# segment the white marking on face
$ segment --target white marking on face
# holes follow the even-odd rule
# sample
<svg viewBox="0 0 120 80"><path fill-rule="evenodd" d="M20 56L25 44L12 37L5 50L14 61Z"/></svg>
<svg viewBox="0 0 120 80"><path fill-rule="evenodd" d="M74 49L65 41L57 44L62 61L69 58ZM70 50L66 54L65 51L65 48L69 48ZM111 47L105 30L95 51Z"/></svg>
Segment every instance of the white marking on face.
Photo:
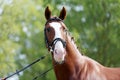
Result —
<svg viewBox="0 0 120 80"><path fill-rule="evenodd" d="M54 52L54 60L59 63L62 63L60 62L64 61L65 56L66 52L61 41L59 41L55 44L53 54ZM52 22L51 24L50 22L50 26L54 28L55 32L55 34L54 39L59 38L64 39L62 37L60 28L62 27L60 23L56 22Z"/></svg>
<svg viewBox="0 0 120 80"><path fill-rule="evenodd" d="M54 53L54 58L56 62L62 63L64 61L65 55L66 53L64 47L63 49L63 44L59 41L58 41L55 46L53 53Z"/></svg>
<svg viewBox="0 0 120 80"><path fill-rule="evenodd" d="M61 26L61 24L57 22L53 22L49 24L51 25L50 26L54 28L55 32L55 35L54 39L57 38L62 38L60 30Z"/></svg>

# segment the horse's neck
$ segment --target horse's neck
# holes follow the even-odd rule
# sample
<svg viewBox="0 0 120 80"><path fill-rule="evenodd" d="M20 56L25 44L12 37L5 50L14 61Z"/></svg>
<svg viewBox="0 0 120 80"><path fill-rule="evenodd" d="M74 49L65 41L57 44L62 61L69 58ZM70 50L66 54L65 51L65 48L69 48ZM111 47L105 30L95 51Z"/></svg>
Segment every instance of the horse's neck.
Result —
<svg viewBox="0 0 120 80"><path fill-rule="evenodd" d="M66 46L66 50L68 57L73 58L75 60L79 59L80 60L84 59L81 57L83 57L79 50L78 49L75 43L74 44L74 40L69 36L68 35Z"/></svg>
<svg viewBox="0 0 120 80"><path fill-rule="evenodd" d="M54 69L55 69L56 77L57 75L57 80L68 80L68 78L72 78L72 80L75 80L73 76L73 75L77 75L80 71L81 70L83 65L84 65L84 59L80 52L78 51L77 47L74 42L70 37L68 37L66 43L66 53L65 62L62 64L60 64L56 65Z"/></svg>

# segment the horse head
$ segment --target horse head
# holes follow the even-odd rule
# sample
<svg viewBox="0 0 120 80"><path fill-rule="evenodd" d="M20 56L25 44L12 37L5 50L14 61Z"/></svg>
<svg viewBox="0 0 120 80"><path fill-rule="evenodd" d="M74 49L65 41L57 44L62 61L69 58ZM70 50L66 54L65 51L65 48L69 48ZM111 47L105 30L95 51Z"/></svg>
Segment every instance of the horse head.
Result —
<svg viewBox="0 0 120 80"><path fill-rule="evenodd" d="M53 16L51 15L51 11L48 6L45 10L45 14L46 22L44 31L45 37L46 45L49 51L51 51L52 55L53 58L55 62L60 63L64 62L66 54L66 48L65 50L66 46L66 31L67 29L64 23L63 22L64 18L65 20L66 14L66 9L63 7L60 13L59 17Z"/></svg>

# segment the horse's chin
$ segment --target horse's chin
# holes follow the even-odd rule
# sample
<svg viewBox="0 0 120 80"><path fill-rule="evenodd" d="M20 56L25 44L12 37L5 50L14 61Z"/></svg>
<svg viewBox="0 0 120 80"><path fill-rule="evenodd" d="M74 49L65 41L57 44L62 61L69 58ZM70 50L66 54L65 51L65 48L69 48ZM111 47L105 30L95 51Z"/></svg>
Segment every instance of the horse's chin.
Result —
<svg viewBox="0 0 120 80"><path fill-rule="evenodd" d="M64 61L59 62L55 61L56 64L61 64L59 65L64 64Z"/></svg>

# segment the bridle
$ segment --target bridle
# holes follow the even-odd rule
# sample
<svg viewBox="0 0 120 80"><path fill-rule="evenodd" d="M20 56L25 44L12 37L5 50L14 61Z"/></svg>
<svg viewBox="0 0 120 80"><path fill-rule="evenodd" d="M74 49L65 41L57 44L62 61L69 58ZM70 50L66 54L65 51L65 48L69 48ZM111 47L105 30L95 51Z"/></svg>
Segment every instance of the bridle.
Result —
<svg viewBox="0 0 120 80"><path fill-rule="evenodd" d="M54 51L54 47L57 42L60 41L62 42L64 49L66 47L66 43L63 39L59 38L55 38L57 39L54 39L50 45L48 45L48 47L50 50L50 52L53 52Z"/></svg>
<svg viewBox="0 0 120 80"><path fill-rule="evenodd" d="M45 42L47 46L51 53L52 51L53 53L55 44L59 41L61 41L61 43L62 43L64 48L66 48L66 41L64 41L64 40L60 38L56 38L50 43L48 40L46 33L46 29L44 29L45 38ZM52 21L62 21L63 22L63 20L61 20L61 19L57 17L52 17L54 18L49 18L51 19L47 20L46 24Z"/></svg>

